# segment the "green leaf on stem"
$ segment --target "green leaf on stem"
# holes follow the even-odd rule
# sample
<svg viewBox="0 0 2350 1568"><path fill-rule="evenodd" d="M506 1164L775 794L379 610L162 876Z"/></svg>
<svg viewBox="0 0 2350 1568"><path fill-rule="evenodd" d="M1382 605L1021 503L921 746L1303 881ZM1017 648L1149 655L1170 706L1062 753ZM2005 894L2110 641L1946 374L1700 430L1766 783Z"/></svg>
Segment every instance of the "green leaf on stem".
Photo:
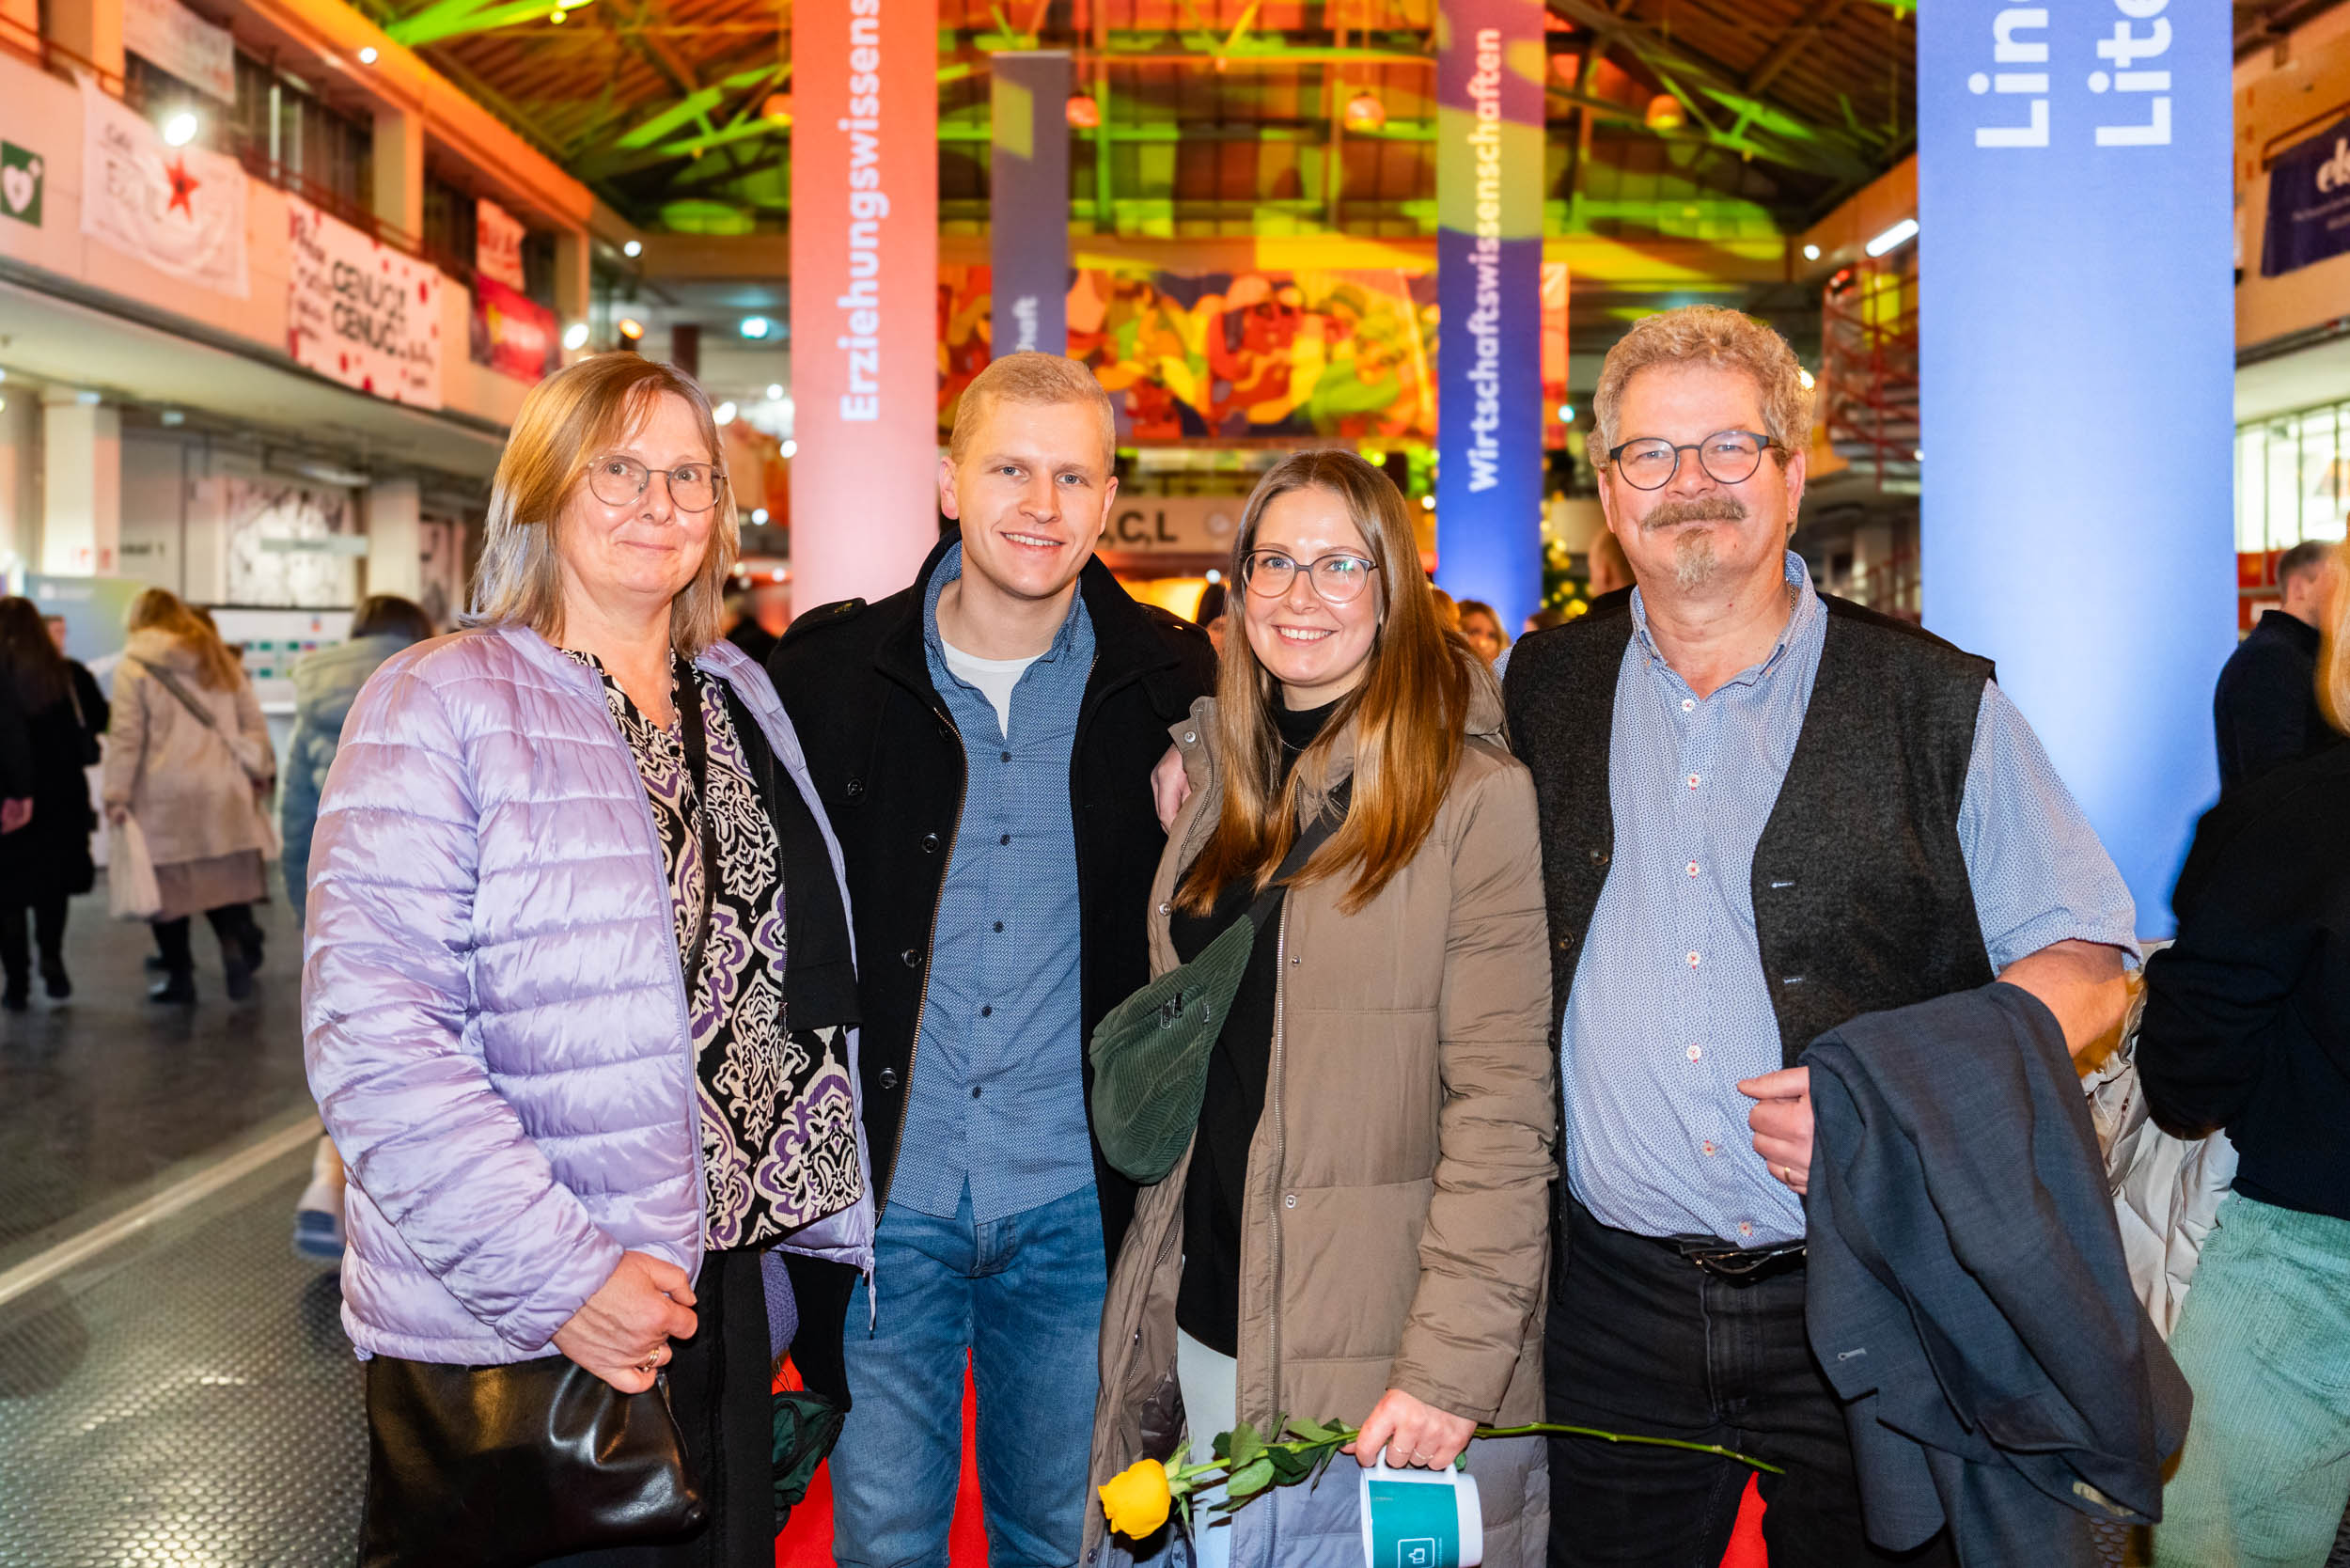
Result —
<svg viewBox="0 0 2350 1568"><path fill-rule="evenodd" d="M1264 1440L1251 1424L1243 1421L1230 1432L1230 1445L1229 1462L1236 1472L1249 1466L1264 1449Z"/></svg>
<svg viewBox="0 0 2350 1568"><path fill-rule="evenodd" d="M1304 1449L1285 1444L1273 1444L1264 1449L1263 1457L1272 1464L1277 1484L1289 1485L1307 1478L1313 1466L1313 1460Z"/></svg>
<svg viewBox="0 0 2350 1568"><path fill-rule="evenodd" d="M1258 1457L1233 1470L1227 1484L1227 1493L1230 1503L1236 1506L1263 1491L1273 1482L1274 1466L1270 1458L1261 1453Z"/></svg>

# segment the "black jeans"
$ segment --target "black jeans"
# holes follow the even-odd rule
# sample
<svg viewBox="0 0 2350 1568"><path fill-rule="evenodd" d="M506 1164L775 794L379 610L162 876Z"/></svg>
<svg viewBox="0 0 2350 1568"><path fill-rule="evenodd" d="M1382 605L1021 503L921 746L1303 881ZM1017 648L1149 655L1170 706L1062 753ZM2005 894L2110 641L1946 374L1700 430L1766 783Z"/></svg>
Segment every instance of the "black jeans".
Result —
<svg viewBox="0 0 2350 1568"><path fill-rule="evenodd" d="M28 983L31 963L25 904L11 901L0 902L0 973L4 973L10 989L22 989ZM46 964L62 966L62 944L69 900L61 894L31 903L31 930Z"/></svg>
<svg viewBox="0 0 2350 1568"><path fill-rule="evenodd" d="M1722 1445L1784 1467L1784 1475L1759 1474L1765 1542L1773 1567L1825 1568L1891 1563L1952 1564L1946 1531L1917 1552L1893 1556L1867 1544L1844 1416L1810 1349L1804 1320L1805 1276L1801 1266L1743 1286L1705 1274L1660 1242L1602 1226L1572 1197L1565 1197L1564 1274L1549 1309L1545 1344L1548 1419L1611 1431ZM1735 1462L1684 1450L1565 1437L1549 1442L1552 1505L1549 1568L1719 1568L1750 1470Z"/></svg>
<svg viewBox="0 0 2350 1568"><path fill-rule="evenodd" d="M222 947L225 959L232 954L239 964L246 962L258 931L248 904L240 902L209 909L205 914ZM183 916L176 919L154 922L156 940L167 972L174 974L192 973L194 965L190 936L191 919Z"/></svg>

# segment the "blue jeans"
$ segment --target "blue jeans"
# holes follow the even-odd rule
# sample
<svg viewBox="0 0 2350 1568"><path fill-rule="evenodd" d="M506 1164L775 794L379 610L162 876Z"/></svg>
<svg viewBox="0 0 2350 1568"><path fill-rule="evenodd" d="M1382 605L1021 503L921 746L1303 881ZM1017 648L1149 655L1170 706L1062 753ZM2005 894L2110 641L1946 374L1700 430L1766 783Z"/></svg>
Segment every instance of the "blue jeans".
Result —
<svg viewBox="0 0 2350 1568"><path fill-rule="evenodd" d="M1099 1379L1099 1336L1106 1277L1098 1200L1090 1183L1071 1195L1001 1219L975 1225L967 1188L951 1221L894 1205L885 1212L876 1240L877 1312L863 1282L853 1295L844 1332L844 1354L853 1406L829 1464L836 1519L835 1558L843 1568L945 1568L960 1469L966 1356L978 1388L978 1465L992 1568L1067 1568L1077 1560L1088 1501L1089 1457Z"/></svg>

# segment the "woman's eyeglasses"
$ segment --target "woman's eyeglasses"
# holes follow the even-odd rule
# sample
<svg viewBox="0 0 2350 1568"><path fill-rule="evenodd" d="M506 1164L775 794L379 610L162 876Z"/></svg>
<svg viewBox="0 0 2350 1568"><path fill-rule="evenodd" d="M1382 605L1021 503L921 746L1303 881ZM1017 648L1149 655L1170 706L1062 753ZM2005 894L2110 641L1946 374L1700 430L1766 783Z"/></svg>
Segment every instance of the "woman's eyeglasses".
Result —
<svg viewBox="0 0 2350 1568"><path fill-rule="evenodd" d="M606 506L630 506L643 496L653 474L664 475L672 504L682 510L697 513L707 510L715 504L722 477L713 464L690 463L665 470L650 468L633 458L616 454L596 459L588 467L588 484L593 494Z"/></svg>
<svg viewBox="0 0 2350 1568"><path fill-rule="evenodd" d="M1258 549L1245 556L1240 566L1244 588L1260 597L1277 598L1288 593L1300 572L1306 573L1316 594L1330 604L1350 603L1358 597L1378 567L1371 560L1353 553L1334 552L1302 563L1278 549Z"/></svg>

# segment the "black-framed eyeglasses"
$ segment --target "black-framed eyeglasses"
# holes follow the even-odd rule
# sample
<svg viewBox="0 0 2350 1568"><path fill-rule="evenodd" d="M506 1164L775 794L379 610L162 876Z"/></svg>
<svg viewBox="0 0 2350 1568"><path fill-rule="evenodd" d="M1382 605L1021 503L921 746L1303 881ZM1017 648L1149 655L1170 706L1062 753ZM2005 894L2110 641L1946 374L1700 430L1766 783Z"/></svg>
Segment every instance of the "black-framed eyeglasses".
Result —
<svg viewBox="0 0 2350 1568"><path fill-rule="evenodd" d="M1676 476L1683 452L1696 452L1702 471L1718 484L1736 484L1752 477L1765 450L1786 451L1786 447L1760 433L1741 430L1718 431L1699 443L1676 445L1661 437L1636 438L1610 448L1606 456L1625 481L1641 490L1658 490Z"/></svg>
<svg viewBox="0 0 2350 1568"><path fill-rule="evenodd" d="M668 469L653 469L623 454L612 454L595 459L587 469L590 490L600 501L612 506L629 506L643 496L653 474L664 475L671 501L679 510L697 513L710 510L716 502L723 474L713 463L686 463Z"/></svg>
<svg viewBox="0 0 2350 1568"><path fill-rule="evenodd" d="M1326 603L1336 604L1349 603L1359 597L1378 567L1372 560L1352 552L1332 552L1301 563L1286 552L1269 548L1253 550L1242 558L1240 572L1245 588L1260 597L1277 598L1287 594L1300 572L1305 572L1316 594Z"/></svg>

